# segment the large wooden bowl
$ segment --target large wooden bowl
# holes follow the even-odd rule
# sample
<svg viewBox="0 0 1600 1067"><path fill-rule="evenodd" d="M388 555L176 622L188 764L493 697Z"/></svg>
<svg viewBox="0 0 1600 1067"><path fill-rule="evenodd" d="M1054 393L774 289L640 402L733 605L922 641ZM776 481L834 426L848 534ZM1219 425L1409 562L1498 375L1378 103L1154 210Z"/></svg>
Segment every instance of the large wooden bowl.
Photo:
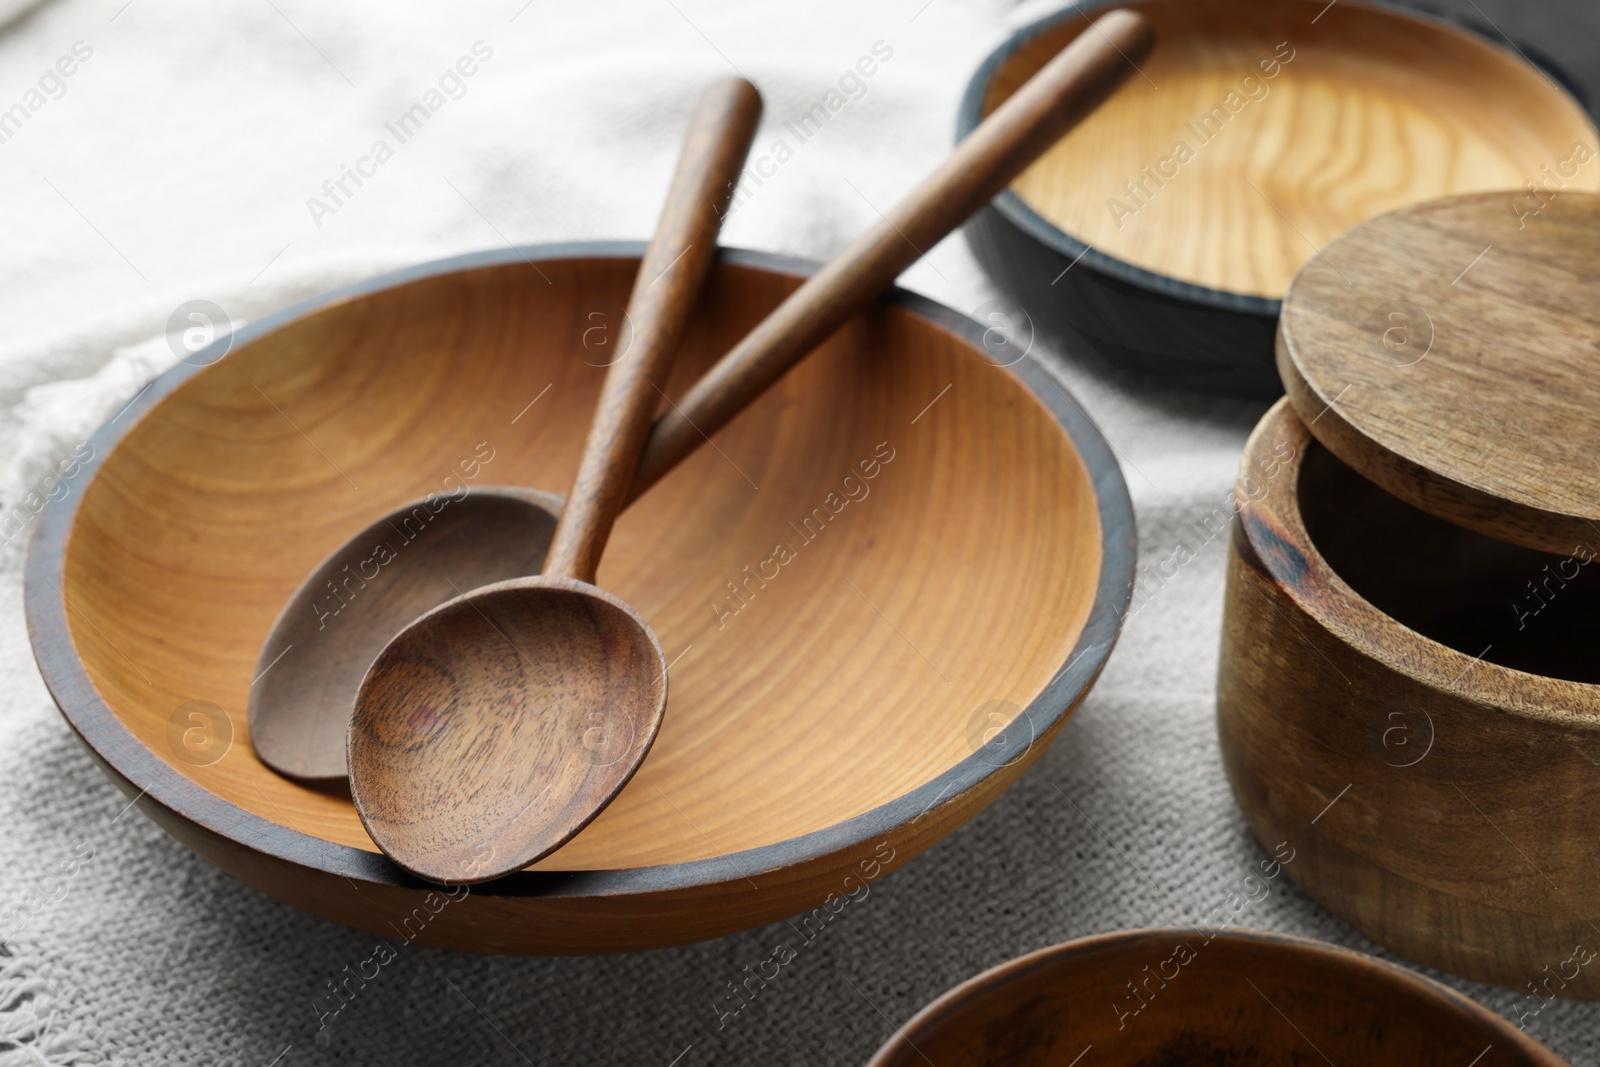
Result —
<svg viewBox="0 0 1600 1067"><path fill-rule="evenodd" d="M1117 364L1202 387L1274 395L1281 391L1273 365L1275 323L1287 285L1297 268L1332 238L1363 221L1404 205L1460 193L1505 189L1508 211L1538 208L1527 182L1545 191L1600 190L1600 138L1578 102L1509 46L1439 20L1344 0L1094 0L1018 30L975 73L962 104L957 135L964 136L1089 24L1085 12L1111 5L1137 9L1154 23L1159 44L1136 75L967 224L967 232L981 261L1037 322L1063 331Z"/></svg>
<svg viewBox="0 0 1600 1067"><path fill-rule="evenodd" d="M1030 360L1006 370L986 358L980 327L940 305L898 290L846 328L626 514L614 533L598 579L648 617L674 664L667 718L647 761L623 794L574 841L530 870L451 900L407 878L374 849L343 790L319 791L276 776L252 752L244 715L261 641L296 585L330 549L403 500L493 482L561 491L571 481L642 245L592 244L525 248L434 263L321 298L238 332L225 359L171 370L93 438L94 459L42 518L27 572L27 611L37 659L59 706L113 778L171 833L242 880L305 910L392 936L397 927L431 944L504 952L585 953L633 950L703 939L820 907L910 858L984 807L1037 756L1085 694L1112 647L1132 581L1133 527L1125 485L1102 438L1055 380ZM801 262L730 251L717 267L672 384L678 393L799 283Z"/></svg>
<svg viewBox="0 0 1600 1067"><path fill-rule="evenodd" d="M1378 1067L1559 1067L1566 1062L1497 1016L1452 990L1397 965L1314 941L1253 931L1221 932L1208 927L1128 931L1079 940L1033 953L981 974L945 994L904 1025L873 1059L868 1067L985 1067L994 1063L1017 1067L1170 1067L1344 1064Z"/></svg>

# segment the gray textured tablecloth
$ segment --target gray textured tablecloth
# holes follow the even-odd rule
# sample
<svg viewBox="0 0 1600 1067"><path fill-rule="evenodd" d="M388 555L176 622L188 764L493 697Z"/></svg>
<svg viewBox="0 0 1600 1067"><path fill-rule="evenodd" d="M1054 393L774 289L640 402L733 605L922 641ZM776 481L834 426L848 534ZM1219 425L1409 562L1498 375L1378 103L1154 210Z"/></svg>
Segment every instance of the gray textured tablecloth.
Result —
<svg viewBox="0 0 1600 1067"><path fill-rule="evenodd" d="M443 253L516 242L646 235L660 204L686 114L701 85L735 66L760 83L768 105L761 145L880 40L894 50L865 91L741 207L725 234L727 243L825 257L893 200L947 152L957 98L969 73L1010 28L1049 9L937 0L756 5L690 0L558 5L546 0L398 7L371 1L242 0L231 5L153 0L63 0L0 5L0 107L16 101L65 55L76 71L0 145L0 446L8 460L0 500L13 504L39 472L172 358L154 337L184 300L212 299L241 321L342 281ZM209 867L124 804L57 716L32 664L21 612L19 537L0 549L0 912L0 1065L127 1062L143 1064L492 1063L857 1065L927 1000L982 969L1048 944L1112 929L1186 922L1221 902L1259 857L1222 777L1213 718L1223 543L1213 541L1132 620L1098 687L1039 764L980 817L851 906L749 1006L719 1026L718 999L782 936L770 928L655 954L593 959L504 959L412 948L318 1034L324 983L369 954L372 938L282 906ZM1138 512L1142 558L1159 560L1232 487L1238 451L1264 405L1153 388L1096 367L1043 337L1040 347L1119 451ZM330 215L306 206L397 105L414 97L478 40L494 51L465 90L374 180ZM1453 8L1555 55L1593 91L1600 11L1591 1L1459 0ZM959 237L942 243L903 282L966 312L994 295ZM1247 923L1373 950L1283 879ZM1530 1030L1579 1065L1600 1065L1600 1010L1561 1002L1530 1019ZM1508 1016L1524 1005L1515 994L1452 982Z"/></svg>

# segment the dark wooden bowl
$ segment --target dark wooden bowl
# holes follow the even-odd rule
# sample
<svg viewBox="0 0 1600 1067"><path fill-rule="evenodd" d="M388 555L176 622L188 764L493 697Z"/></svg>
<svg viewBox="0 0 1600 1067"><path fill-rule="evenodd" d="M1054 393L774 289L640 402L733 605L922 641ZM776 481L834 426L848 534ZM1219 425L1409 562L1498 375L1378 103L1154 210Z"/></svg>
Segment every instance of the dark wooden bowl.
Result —
<svg viewBox="0 0 1600 1067"><path fill-rule="evenodd" d="M1292 839L1299 854L1287 872L1324 906L1371 938L1410 960L1528 994L1533 1006L1553 995L1600 998L1600 877L1595 844L1600 815L1600 670L1594 652L1600 576L1589 564L1498 541L1422 512L1368 481L1315 441L1286 398L1266 414L1244 450L1227 578L1217 699L1221 755L1236 797L1255 836L1266 845ZM1539 615L1536 628L1521 625L1529 612Z"/></svg>
<svg viewBox="0 0 1600 1067"><path fill-rule="evenodd" d="M935 303L899 290L847 327L627 513L616 528L598 579L649 618L674 665L666 721L644 766L617 800L577 838L534 868L451 901L406 877L375 850L344 791L321 791L277 777L254 756L244 716L260 643L297 584L331 548L404 500L490 482L563 490L572 478L642 244L543 245L431 263L320 298L239 331L225 359L171 370L93 438L94 456L64 502L44 513L27 569L27 611L37 659L57 703L108 772L162 826L223 869L294 906L390 936L417 917L417 940L460 948L521 953L599 953L701 940L816 908L915 855L981 809L1034 760L1085 694L1114 642L1131 587L1134 535L1127 492L1104 440L1054 379L1028 360L1007 371L987 359L977 324ZM775 256L729 251L715 269L671 386L678 393L795 287L809 266Z"/></svg>
<svg viewBox="0 0 1600 1067"><path fill-rule="evenodd" d="M1362 1064L1377 1067L1556 1067L1566 1062L1494 1014L1452 990L1395 964L1315 941L1254 931L1174 928L1128 931L1083 939L1033 953L983 973L945 994L904 1025L871 1061L869 1067L988 1067L1070 1067L1079 1063L1101 1067L1241 1067L1256 1065Z"/></svg>
<svg viewBox="0 0 1600 1067"><path fill-rule="evenodd" d="M1508 204L1529 181L1567 189L1600 190L1600 138L1581 107L1550 78L1510 49L1439 20L1342 0L1331 6L1324 0L1095 0L1041 20L1019 31L986 60L968 86L959 114L957 138L965 136L1033 72L1089 25L1083 12L1110 5L1137 9L1155 24L1159 44L1136 76L967 224L968 239L985 267L1039 325L1059 331L1121 366L1205 388L1271 396L1282 392L1272 363L1276 320L1289 278L1328 240L1366 219L1407 204L1459 193L1507 188ZM1571 161L1579 143L1589 149L1584 161ZM1180 164L1179 141L1193 156Z"/></svg>

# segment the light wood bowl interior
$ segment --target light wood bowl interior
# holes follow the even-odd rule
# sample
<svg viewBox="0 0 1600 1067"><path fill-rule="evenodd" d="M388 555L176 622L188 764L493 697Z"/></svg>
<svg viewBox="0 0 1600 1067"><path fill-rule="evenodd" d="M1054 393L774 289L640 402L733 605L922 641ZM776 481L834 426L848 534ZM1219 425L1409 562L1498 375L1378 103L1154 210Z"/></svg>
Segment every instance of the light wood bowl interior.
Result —
<svg viewBox="0 0 1600 1067"><path fill-rule="evenodd" d="M988 363L960 336L902 308L884 306L854 322L630 510L617 525L598 579L651 621L673 665L665 724L638 776L594 823L535 870L605 870L678 863L769 845L836 824L899 797L973 754L973 712L998 700L1025 707L1061 668L1087 620L1100 579L1102 530L1092 478L1061 425L1015 376ZM302 578L339 542L400 502L442 489L460 461L493 450L477 481L565 491L574 470L605 368L584 334L627 301L634 259L597 256L508 263L428 277L327 306L240 346L162 399L114 448L83 494L62 568L72 642L95 690L138 741L218 801L314 837L375 852L345 793L300 786L269 771L252 752L244 714L258 651L276 615ZM723 262L692 327L672 388L681 390L797 284L791 276ZM193 700L218 704L233 721L232 749L203 767L181 759L168 737L175 710ZM739 583L748 603L731 615L730 581ZM793 560L763 566L783 544Z"/></svg>
<svg viewBox="0 0 1600 1067"><path fill-rule="evenodd" d="M1531 181L1551 190L1600 190L1600 149L1592 123L1568 94L1510 50L1439 22L1340 0L1279 0L1241 5L1227 0L1137 0L1127 4L1155 22L1159 44L1138 75L1015 181L1013 189L1029 207L1060 230L1117 259L1158 275L1226 292L1280 300L1294 271L1330 239L1364 220L1410 203L1466 192L1522 189ZM1086 18L1072 13L1015 51L998 71L984 107L990 111L1087 26ZM1179 165L1174 150L1182 142L1193 155ZM1123 183L1146 186L1131 196ZM1221 116L1201 127L1214 108Z"/></svg>

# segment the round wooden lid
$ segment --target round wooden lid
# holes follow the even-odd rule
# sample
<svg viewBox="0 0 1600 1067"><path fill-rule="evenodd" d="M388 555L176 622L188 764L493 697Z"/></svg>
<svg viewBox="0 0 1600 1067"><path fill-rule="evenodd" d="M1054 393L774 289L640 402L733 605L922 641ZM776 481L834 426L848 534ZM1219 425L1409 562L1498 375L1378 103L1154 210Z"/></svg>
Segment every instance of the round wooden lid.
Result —
<svg viewBox="0 0 1600 1067"><path fill-rule="evenodd" d="M1570 556L1600 540L1600 195L1561 190L1562 173L1599 165L1593 150L1579 144L1571 159L1554 161L1539 178L1538 190L1477 194L1419 204L1360 224L1322 249L1300 270L1288 289L1279 324L1277 363L1291 402L1318 440L1346 463L1395 495L1439 517L1501 540Z"/></svg>

